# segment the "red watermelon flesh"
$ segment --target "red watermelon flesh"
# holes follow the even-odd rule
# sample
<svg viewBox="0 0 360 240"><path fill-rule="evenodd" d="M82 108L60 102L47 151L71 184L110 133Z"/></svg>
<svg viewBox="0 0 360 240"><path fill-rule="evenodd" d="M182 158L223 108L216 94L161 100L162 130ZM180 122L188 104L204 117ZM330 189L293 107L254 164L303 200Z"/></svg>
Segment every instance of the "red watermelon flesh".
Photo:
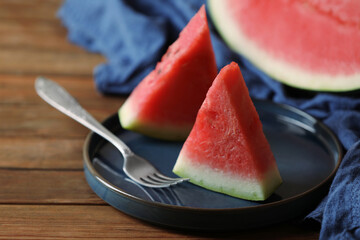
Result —
<svg viewBox="0 0 360 240"><path fill-rule="evenodd" d="M185 142L174 167L173 172L182 177L190 178L191 182L211 190L220 192L237 197L252 200L265 200L282 182L275 159L263 131L261 122L251 99L237 63L231 63L223 68L217 76L208 92L205 100L198 113L195 124L189 136Z"/></svg>
<svg viewBox="0 0 360 240"><path fill-rule="evenodd" d="M178 39L171 45L156 67L134 90L119 111L120 122L123 128L139 132L143 134L158 138L169 140L184 140L188 135L195 121L196 115L199 108L205 97L207 91L211 85L217 73L217 69L214 52L212 47L205 8L203 5L198 12L190 21L180 34Z"/></svg>
<svg viewBox="0 0 360 240"><path fill-rule="evenodd" d="M254 1L250 0L225 0L221 1L209 0L209 7L212 17L220 33L228 44L236 51L242 54L264 71L276 79L290 85L301 88L314 90L337 91L346 91L360 88L360 1L326 0L277 0L273 1L263 0Z"/></svg>

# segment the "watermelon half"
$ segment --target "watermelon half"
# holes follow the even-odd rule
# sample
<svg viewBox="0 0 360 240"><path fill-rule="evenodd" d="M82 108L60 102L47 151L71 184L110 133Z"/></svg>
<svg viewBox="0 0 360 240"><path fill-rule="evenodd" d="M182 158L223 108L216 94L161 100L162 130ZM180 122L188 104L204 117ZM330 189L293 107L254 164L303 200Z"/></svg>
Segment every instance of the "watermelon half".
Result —
<svg viewBox="0 0 360 240"><path fill-rule="evenodd" d="M183 146L173 169L174 173L182 177L189 178L191 182L208 189L248 200L266 200L282 182L275 159L262 129L262 125L251 99L237 63L231 63L223 68L214 81L199 111L193 128Z"/></svg>
<svg viewBox="0 0 360 240"><path fill-rule="evenodd" d="M205 97L208 90L217 74L217 69L214 52L212 47L205 8L203 5L198 12L189 22L180 34L178 39L171 45L154 70L144 79L140 83L134 90L119 110L119 116L122 127L134 131L150 136L167 140L185 140L194 124L197 112L201 105Z"/></svg>
<svg viewBox="0 0 360 240"><path fill-rule="evenodd" d="M220 0L208 0L210 14L219 32L231 48L244 56L260 69L274 78L288 85L301 89L328 91L348 91L360 88L360 1L330 0L276 0L272 1L264 0Z"/></svg>

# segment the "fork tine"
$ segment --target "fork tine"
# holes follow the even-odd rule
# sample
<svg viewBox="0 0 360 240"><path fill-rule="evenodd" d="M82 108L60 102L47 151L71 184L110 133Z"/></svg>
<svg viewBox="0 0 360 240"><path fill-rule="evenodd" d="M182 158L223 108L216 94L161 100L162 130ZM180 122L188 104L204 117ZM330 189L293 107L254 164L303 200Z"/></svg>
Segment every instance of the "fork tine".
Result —
<svg viewBox="0 0 360 240"><path fill-rule="evenodd" d="M155 176L161 179L171 181L187 181L190 179L188 178L171 178L164 175L158 172L157 172L153 174L155 175Z"/></svg>
<svg viewBox="0 0 360 240"><path fill-rule="evenodd" d="M152 179L147 176L145 177L141 177L140 179L144 182L148 184L155 185L163 185L164 183L157 181L156 181ZM168 184L167 182L166 184Z"/></svg>
<svg viewBox="0 0 360 240"><path fill-rule="evenodd" d="M141 177L140 180L144 183L146 184L143 184L151 187L153 186L157 187L155 186L161 186L165 184L160 182L155 181L150 178L146 177ZM167 182L166 184L168 184Z"/></svg>
<svg viewBox="0 0 360 240"><path fill-rule="evenodd" d="M166 180L159 178L154 174L152 175L147 176L148 179L150 179L155 182L160 183L169 183L174 182L174 180L170 181L172 180Z"/></svg>
<svg viewBox="0 0 360 240"><path fill-rule="evenodd" d="M148 177L155 181L163 183L167 183L171 184L174 183L176 184L188 179L180 178L173 178L167 177L163 175L156 172L154 173L152 174L154 175L148 176Z"/></svg>
<svg viewBox="0 0 360 240"><path fill-rule="evenodd" d="M152 176L141 177L140 179L142 182L141 184L145 186L156 188L160 188L172 186L182 182L188 179L178 178L174 178L171 180L165 180L165 181L159 178L155 177L154 176L156 176L154 172L153 176Z"/></svg>

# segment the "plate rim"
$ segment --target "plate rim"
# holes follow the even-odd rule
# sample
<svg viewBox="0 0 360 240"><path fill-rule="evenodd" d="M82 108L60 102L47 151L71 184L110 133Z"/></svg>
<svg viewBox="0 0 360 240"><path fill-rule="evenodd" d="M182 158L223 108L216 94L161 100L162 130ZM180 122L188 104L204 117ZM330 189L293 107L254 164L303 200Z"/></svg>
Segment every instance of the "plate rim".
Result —
<svg viewBox="0 0 360 240"><path fill-rule="evenodd" d="M91 160L89 154L90 141L96 133L90 132L86 138L83 147L83 161L85 166L92 175L108 189L118 194L120 194L124 197L140 203L144 205L157 206L155 207L177 210L195 212L239 212L256 209L257 210L275 207L298 200L309 195L325 185L334 177L341 163L343 156L343 151L341 143L331 129L324 124L319 120L311 115L293 106L281 103L278 103L268 100L253 99L253 102L258 104L262 102L268 104L285 109L310 120L317 124L330 135L337 148L338 158L336 159L336 163L330 174L318 184L307 190L299 194L287 198L272 202L259 205L231 208L203 208L187 206L181 206L146 200L132 195L114 185L101 176L91 163ZM118 114L114 113L106 118L101 124L105 124L114 118L118 118ZM118 128L122 129L120 123Z"/></svg>

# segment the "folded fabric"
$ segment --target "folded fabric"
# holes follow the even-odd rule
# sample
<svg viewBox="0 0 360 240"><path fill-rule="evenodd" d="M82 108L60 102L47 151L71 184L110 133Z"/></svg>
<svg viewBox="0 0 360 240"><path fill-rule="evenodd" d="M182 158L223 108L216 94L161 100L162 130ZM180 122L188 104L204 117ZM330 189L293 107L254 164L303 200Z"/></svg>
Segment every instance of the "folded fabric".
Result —
<svg viewBox="0 0 360 240"><path fill-rule="evenodd" d="M360 141L359 141L351 147L347 152L336 175L332 184L328 195L321 203L318 208L308 215L307 218L314 219L321 222L322 226L320 234L320 239L360 239L360 178Z"/></svg>
<svg viewBox="0 0 360 240"><path fill-rule="evenodd" d="M108 61L96 67L94 71L94 77L98 90L105 94L129 94L136 85L153 69L170 44L177 38L178 34L205 1L199 0L159 0L155 1L141 0L109 0L105 1L99 0L86 1L82 0L69 0L65 2L57 14L68 29L70 41L81 46L90 51L102 53ZM275 81L255 67L244 58L231 51L217 34L211 24L212 41L219 69L231 61L235 61L239 63L251 96L257 98L270 100L295 106L309 113L324 122L337 135L344 147L346 154L334 180L328 195L317 208L306 217L321 222L321 239L341 239L360 238L360 102L360 98L344 94L340 95L325 93L314 93L306 97L293 95L281 84Z"/></svg>

